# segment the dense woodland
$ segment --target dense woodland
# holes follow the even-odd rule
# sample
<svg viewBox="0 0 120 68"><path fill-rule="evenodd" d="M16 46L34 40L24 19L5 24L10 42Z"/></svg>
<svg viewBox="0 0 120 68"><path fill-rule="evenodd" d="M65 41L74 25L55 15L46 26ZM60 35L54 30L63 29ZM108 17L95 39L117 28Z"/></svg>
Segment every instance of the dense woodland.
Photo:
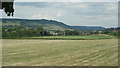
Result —
<svg viewBox="0 0 120 68"><path fill-rule="evenodd" d="M62 31L58 30L52 30L52 32L47 30L46 30L41 26L35 28L25 27L16 26L14 27L3 27L2 30L2 37L5 38L16 38L27 37L31 37L44 36L58 36L71 35L80 35L79 32L80 31L74 30L71 31L69 30Z"/></svg>
<svg viewBox="0 0 120 68"><path fill-rule="evenodd" d="M18 26L15 27L3 27L2 30L2 37L5 38L16 38L27 37L40 36L48 36L51 34L45 30L41 27L38 27L34 29L32 28L19 27L21 26L18 27Z"/></svg>

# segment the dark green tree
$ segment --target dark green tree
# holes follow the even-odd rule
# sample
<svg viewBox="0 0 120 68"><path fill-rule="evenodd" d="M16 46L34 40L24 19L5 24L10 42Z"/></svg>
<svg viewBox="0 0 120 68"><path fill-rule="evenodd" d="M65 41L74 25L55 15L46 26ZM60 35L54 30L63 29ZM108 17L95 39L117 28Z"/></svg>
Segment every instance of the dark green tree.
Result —
<svg viewBox="0 0 120 68"><path fill-rule="evenodd" d="M13 9L14 0L11 0L11 2L3 2L0 0L0 9L3 9L4 11L7 15L8 16L13 16L14 14L14 7Z"/></svg>

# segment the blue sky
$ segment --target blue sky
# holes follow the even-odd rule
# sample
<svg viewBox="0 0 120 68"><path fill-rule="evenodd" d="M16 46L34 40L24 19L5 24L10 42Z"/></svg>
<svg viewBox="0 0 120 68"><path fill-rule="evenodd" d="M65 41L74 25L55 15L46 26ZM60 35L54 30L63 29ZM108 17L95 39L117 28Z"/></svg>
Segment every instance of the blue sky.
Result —
<svg viewBox="0 0 120 68"><path fill-rule="evenodd" d="M117 27L118 25L118 15L117 10L118 12L118 6L117 1L119 0L109 0L110 1L108 2L98 2L102 0L97 0L94 2L87 2L88 1L88 0L84 0L84 1L87 1L86 2L28 2L27 1L27 0L25 1L27 2L18 2L20 0L16 0L15 3L15 13L13 18L19 18L36 19L47 19L51 20L49 19L60 21L65 23L65 24L77 26L95 26L112 27ZM7 17L8 18L5 14L3 11L3 17ZM108 0L104 0L104 1L108 1ZM83 1L83 0L81 0L79 1ZM93 1L95 0L91 0ZM10 18L12 18L11 16Z"/></svg>

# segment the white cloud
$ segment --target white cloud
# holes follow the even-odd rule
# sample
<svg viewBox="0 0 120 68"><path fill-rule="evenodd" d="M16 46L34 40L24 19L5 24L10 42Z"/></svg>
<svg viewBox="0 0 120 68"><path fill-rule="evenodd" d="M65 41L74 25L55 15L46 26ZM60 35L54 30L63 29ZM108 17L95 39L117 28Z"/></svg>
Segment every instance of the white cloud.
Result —
<svg viewBox="0 0 120 68"><path fill-rule="evenodd" d="M65 24L74 25L79 25L77 26L86 25L99 25L107 27L115 26L119 26L117 25L118 23L116 18L118 17L117 14L117 10L118 12L117 7L118 7L116 2L101 2L103 3L95 2L91 2L93 3L87 2L83 2L85 3L79 2L54 2L56 3L52 2L43 2L31 3L33 2L29 3L29 2L27 3L19 3L19 5L17 5L18 3L15 4L15 15L13 16L18 17L25 18L42 19L50 19L64 22ZM5 14L4 16L6 16ZM109 16L110 15L112 16Z"/></svg>
<svg viewBox="0 0 120 68"><path fill-rule="evenodd" d="M15 0L15 2L118 2L120 0Z"/></svg>
<svg viewBox="0 0 120 68"><path fill-rule="evenodd" d="M15 2L81 2L81 0L23 0L25 1L21 0L15 0Z"/></svg>
<svg viewBox="0 0 120 68"><path fill-rule="evenodd" d="M107 10L116 10L118 8L116 7L107 7Z"/></svg>
<svg viewBox="0 0 120 68"><path fill-rule="evenodd" d="M105 4L107 10L111 11L118 10L118 3L107 3L109 4Z"/></svg>
<svg viewBox="0 0 120 68"><path fill-rule="evenodd" d="M39 15L32 15L31 18L32 18L35 19L33 18L38 19L53 19L49 16L47 15L37 14Z"/></svg>
<svg viewBox="0 0 120 68"><path fill-rule="evenodd" d="M115 6L106 7L106 9L111 11L112 10L117 10L118 9L117 5Z"/></svg>
<svg viewBox="0 0 120 68"><path fill-rule="evenodd" d="M31 16L31 18L36 19L50 19L48 20L53 19L60 17L64 16L63 15L62 13L58 13L55 15L43 14L35 14ZM28 16L25 17L28 18Z"/></svg>
<svg viewBox="0 0 120 68"><path fill-rule="evenodd" d="M120 0L80 0L83 2L118 2Z"/></svg>
<svg viewBox="0 0 120 68"><path fill-rule="evenodd" d="M91 15L87 16L84 17L88 18L94 18L96 16L91 16L93 15L89 16Z"/></svg>
<svg viewBox="0 0 120 68"><path fill-rule="evenodd" d="M63 16L61 13L57 13L56 17L60 17Z"/></svg>

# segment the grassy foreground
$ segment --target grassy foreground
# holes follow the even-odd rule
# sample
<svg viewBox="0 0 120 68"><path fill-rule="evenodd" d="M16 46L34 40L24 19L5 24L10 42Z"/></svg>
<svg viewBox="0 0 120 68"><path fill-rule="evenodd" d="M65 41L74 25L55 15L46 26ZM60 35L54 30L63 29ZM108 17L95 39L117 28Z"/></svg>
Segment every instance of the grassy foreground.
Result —
<svg viewBox="0 0 120 68"><path fill-rule="evenodd" d="M10 66L41 66L39 65L46 66L117 66L118 64L118 41L117 39L113 39L95 40L33 40L27 39L29 40L9 39L3 39L3 66L7 65Z"/></svg>

